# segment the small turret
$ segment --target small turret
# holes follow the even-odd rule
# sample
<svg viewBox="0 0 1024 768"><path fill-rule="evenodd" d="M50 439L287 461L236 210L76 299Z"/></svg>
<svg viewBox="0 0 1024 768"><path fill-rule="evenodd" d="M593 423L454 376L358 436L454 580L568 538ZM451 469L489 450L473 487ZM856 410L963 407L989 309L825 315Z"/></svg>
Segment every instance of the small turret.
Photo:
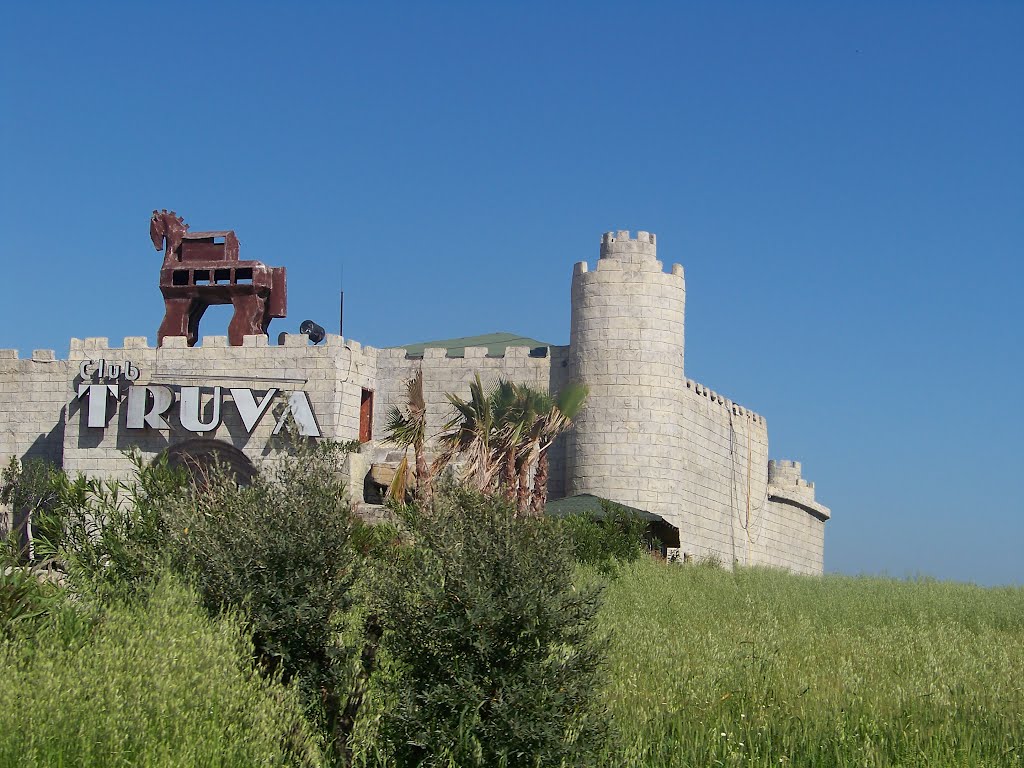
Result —
<svg viewBox="0 0 1024 768"><path fill-rule="evenodd" d="M798 504L822 519L830 518L830 510L816 501L815 496L815 487L813 482L803 479L801 475L801 462L789 460L769 460L768 465L768 492L771 499L784 500Z"/></svg>
<svg viewBox="0 0 1024 768"><path fill-rule="evenodd" d="M643 231L638 231L635 239L630 238L629 230L621 230L617 232L608 232L603 235L600 248L600 259L612 258L632 260L638 257L645 257L651 259L657 259L656 235Z"/></svg>

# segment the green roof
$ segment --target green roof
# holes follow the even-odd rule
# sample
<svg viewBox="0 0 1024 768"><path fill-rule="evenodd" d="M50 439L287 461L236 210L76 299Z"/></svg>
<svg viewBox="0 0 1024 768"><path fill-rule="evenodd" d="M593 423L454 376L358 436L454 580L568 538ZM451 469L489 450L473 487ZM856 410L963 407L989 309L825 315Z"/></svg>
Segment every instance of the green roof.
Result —
<svg viewBox="0 0 1024 768"><path fill-rule="evenodd" d="M545 506L546 514L556 517L565 517L576 514L585 515L597 519L603 519L604 513L601 502L610 500L589 494L579 494L548 502ZM662 517L653 513L616 502L612 502L648 522L665 522Z"/></svg>
<svg viewBox="0 0 1024 768"><path fill-rule="evenodd" d="M483 335L440 340L420 342L397 346L392 348L404 348L411 357L422 356L425 348L442 348L447 350L447 357L464 357L466 347L486 347L488 356L503 356L507 347L546 348L552 346L548 343L513 333L497 332Z"/></svg>

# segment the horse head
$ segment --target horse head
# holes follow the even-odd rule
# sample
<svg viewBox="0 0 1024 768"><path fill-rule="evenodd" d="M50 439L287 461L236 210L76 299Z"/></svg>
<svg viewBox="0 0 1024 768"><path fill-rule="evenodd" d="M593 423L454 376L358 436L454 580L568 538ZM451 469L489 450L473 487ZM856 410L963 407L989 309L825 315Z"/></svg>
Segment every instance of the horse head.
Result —
<svg viewBox="0 0 1024 768"><path fill-rule="evenodd" d="M162 250L166 241L165 259L171 257L181 243L184 233L188 230L188 226L181 217L173 211L168 212L165 208L159 211L154 210L150 221L150 236L156 250Z"/></svg>

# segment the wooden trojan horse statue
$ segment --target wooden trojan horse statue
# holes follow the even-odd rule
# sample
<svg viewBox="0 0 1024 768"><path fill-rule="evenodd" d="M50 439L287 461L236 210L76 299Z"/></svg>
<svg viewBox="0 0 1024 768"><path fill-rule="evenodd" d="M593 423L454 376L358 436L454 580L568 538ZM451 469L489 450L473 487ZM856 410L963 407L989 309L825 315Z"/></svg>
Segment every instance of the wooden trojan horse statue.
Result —
<svg viewBox="0 0 1024 768"><path fill-rule="evenodd" d="M227 331L230 345L241 346L245 335L266 334L272 319L286 317L287 297L286 269L282 267L268 267L260 261L239 261L239 242L233 231L189 232L187 224L172 211L153 211L150 226L150 234L155 249L165 249L159 284L165 303L165 315L158 332L158 346L169 336L185 336L190 347L197 343L199 322L210 305L233 304L234 313Z"/></svg>

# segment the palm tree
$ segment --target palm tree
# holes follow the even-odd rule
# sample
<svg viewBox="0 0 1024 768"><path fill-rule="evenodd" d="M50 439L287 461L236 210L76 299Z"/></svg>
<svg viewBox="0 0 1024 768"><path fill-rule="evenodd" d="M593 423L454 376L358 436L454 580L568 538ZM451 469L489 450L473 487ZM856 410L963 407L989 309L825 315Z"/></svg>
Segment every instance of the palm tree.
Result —
<svg viewBox="0 0 1024 768"><path fill-rule="evenodd" d="M552 409L553 403L551 396L547 393L525 385L518 385L517 389L519 408L518 414L522 424L522 429L516 462L516 504L518 512L524 515L530 513L531 503L531 472L538 463L546 414Z"/></svg>
<svg viewBox="0 0 1024 768"><path fill-rule="evenodd" d="M404 413L393 405L386 415L385 440L405 448L406 454L400 463L389 492L392 498L405 499L405 484L408 468L407 452L409 447L414 449L416 485L415 494L417 499L429 505L432 497L432 475L425 458L425 448L427 424L425 399L423 392L423 376L421 368L407 383L407 396Z"/></svg>
<svg viewBox="0 0 1024 768"><path fill-rule="evenodd" d="M514 502L519 513L540 516L546 501L549 472L549 450L554 441L569 428L581 409L588 394L588 388L580 384L570 384L555 397L524 384L518 384L502 379L486 394L478 373L470 386L469 400L451 394L447 396L455 411L440 438L443 451L434 466L436 471L460 454L468 458L464 478L485 493L500 492L510 501Z"/></svg>
<svg viewBox="0 0 1024 768"><path fill-rule="evenodd" d="M553 401L548 398L551 407L539 418L537 448L537 464L534 477L530 512L538 518L542 513L547 499L547 489L549 474L549 463L548 452L555 439L571 427L573 421L581 410L590 390L584 384L573 383L566 386Z"/></svg>
<svg viewBox="0 0 1024 768"><path fill-rule="evenodd" d="M496 441L495 424L491 399L484 391L479 374L475 374L475 380L470 385L470 396L468 401L450 393L446 396L456 412L445 425L440 437L441 453L434 465L437 472L459 454L468 458L464 478L480 491L492 492L499 466L493 447Z"/></svg>
<svg viewBox="0 0 1024 768"><path fill-rule="evenodd" d="M522 412L520 391L517 385L505 379L500 379L489 393L488 399L493 420L493 429L494 433L490 442L498 472L498 487L509 501L515 500L515 491L517 460L523 431L527 428Z"/></svg>

